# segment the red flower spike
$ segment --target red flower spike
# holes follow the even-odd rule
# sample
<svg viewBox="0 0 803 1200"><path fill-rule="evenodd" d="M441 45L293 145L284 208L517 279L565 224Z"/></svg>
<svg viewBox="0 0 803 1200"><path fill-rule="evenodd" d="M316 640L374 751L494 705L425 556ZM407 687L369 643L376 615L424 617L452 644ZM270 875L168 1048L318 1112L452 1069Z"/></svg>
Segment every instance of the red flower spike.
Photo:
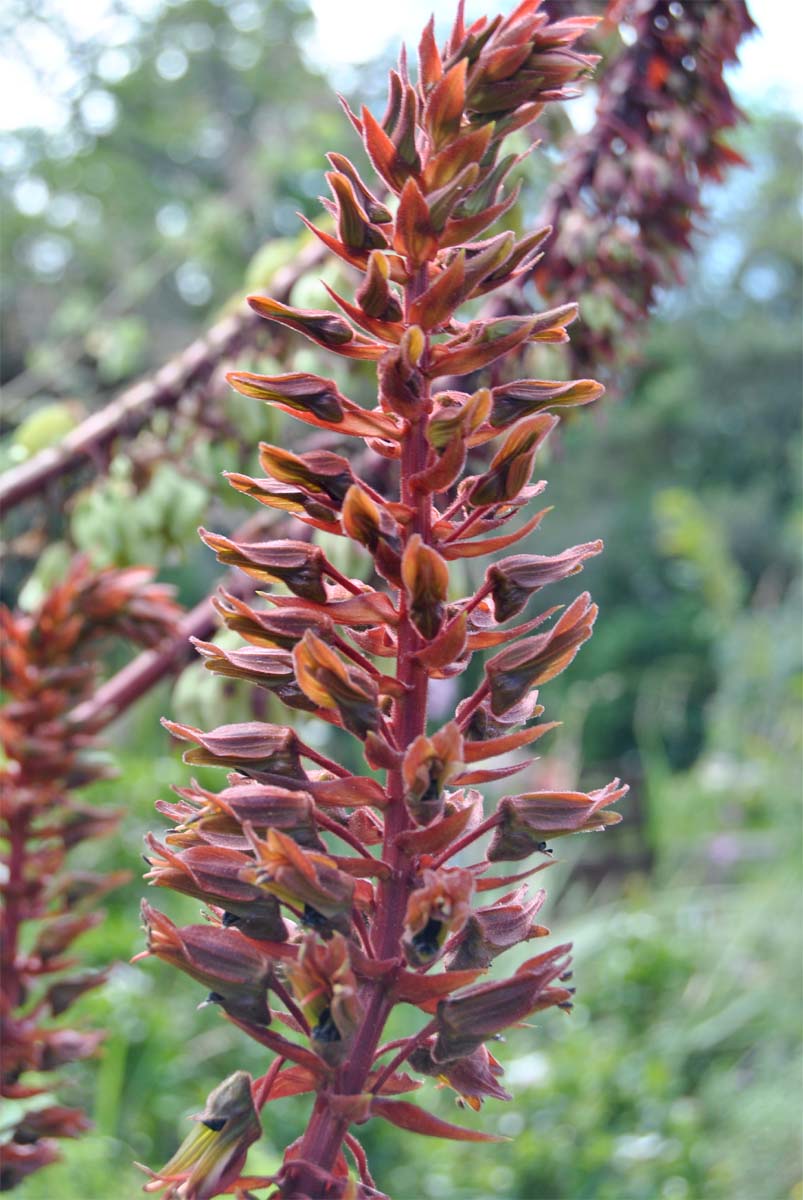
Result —
<svg viewBox="0 0 803 1200"><path fill-rule="evenodd" d="M574 48L588 21L551 21L537 0L523 0L508 18L481 18L466 28L461 6L447 45L438 50L431 21L419 44L419 80L411 80L404 53L390 79L385 115L348 113L381 180L365 182L348 158L330 154L333 234L309 224L321 242L360 274L354 295L327 291L343 315L252 296L253 309L336 354L376 364L376 409L361 409L324 375L232 373L235 388L326 432L326 449L261 447L262 479L230 475L234 489L368 551L366 583L350 578L309 542L250 544L204 535L224 561L293 592L270 591L263 612L225 592L215 603L226 624L251 644L244 649L197 644L210 670L263 687L294 708L354 733L364 767L346 768L285 727L251 722L210 731L167 724L193 744L188 761L223 765L237 772L218 795L195 785L162 810L176 825L152 848L151 880L208 901L213 923L202 946L190 931L166 932L160 947L183 968L209 975L211 950L220 948L218 993L233 1023L293 1066L272 1065L254 1090L259 1102L314 1091L310 1124L272 1181L280 1198L377 1196L362 1149L347 1129L377 1116L409 1131L470 1141L495 1140L485 1133L459 1129L394 1096L416 1085L398 1070L407 1060L476 1111L484 1098L509 1099L485 1042L542 1008L568 1005L565 946L528 961L512 979L477 982L497 954L547 932L534 921L544 896L511 889L548 863L508 876L489 875L490 861L456 866L463 851L476 859L480 837L490 836L489 859L538 853L538 836L607 824L616 786L600 795L523 793L483 812L483 797L469 786L503 778L527 767L529 760L488 762L538 741L556 722L527 725L543 712L533 688L563 670L590 633L596 610L584 595L546 627L556 608L512 626L532 594L580 569L601 545L591 541L555 555L502 554L539 525L546 511L525 511L546 485L529 482L537 450L558 419L549 410L588 403L602 392L594 381L478 380L471 393L432 387L438 377L473 374L536 342L563 344L578 307L562 303L544 313L478 316L464 305L533 270L551 231L484 233L516 204L519 189L509 181L523 155L505 151L505 137L536 119L548 101L564 98L595 61ZM458 679L475 655L494 649L482 682L442 729L427 726L430 679ZM381 1047L382 1028L400 1002L434 1017L416 1036ZM359 457L336 453L336 434L361 437L390 467L361 480ZM450 562L492 555L484 581L453 597ZM251 973L228 960L239 951L272 970L256 996ZM279 1018L305 1046L266 1027L268 986ZM468 454L497 437L494 456L466 477ZM481 904L476 893L501 890L499 904ZM359 1179L350 1177L343 1147L354 1157ZM394 194L390 208L377 198L385 186ZM427 971L441 957L448 969Z"/></svg>
<svg viewBox="0 0 803 1200"><path fill-rule="evenodd" d="M0 748L5 766L1 771L0 838L4 844L4 903L0 908L0 1006L2 1010L3 1094L19 1103L15 1119L5 1130L0 1187L7 1190L60 1157L55 1139L80 1136L91 1124L80 1110L53 1105L25 1111L24 1100L60 1090L63 1081L41 1077L96 1054L104 1033L50 1027L48 1019L61 1017L88 992L105 983L109 970L71 972L81 960L72 945L81 934L102 922L103 913L89 910L104 894L128 880L129 872L96 873L69 869L69 852L80 843L109 836L119 824L120 811L80 801L74 790L113 773L92 754L96 737L115 712L91 695L111 641L125 637L138 646L157 647L166 636L175 636L180 613L167 586L154 583L149 568L93 570L87 560L75 559L37 607L25 613L0 607L0 654L4 695L0 717ZM31 1070L38 1073L36 1084L28 1081Z"/></svg>

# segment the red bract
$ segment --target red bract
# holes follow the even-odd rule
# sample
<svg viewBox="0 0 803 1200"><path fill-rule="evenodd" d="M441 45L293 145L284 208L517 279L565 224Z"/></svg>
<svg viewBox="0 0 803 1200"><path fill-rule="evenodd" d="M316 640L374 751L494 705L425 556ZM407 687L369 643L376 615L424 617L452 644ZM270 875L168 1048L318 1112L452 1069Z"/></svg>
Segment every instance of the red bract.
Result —
<svg viewBox="0 0 803 1200"><path fill-rule="evenodd" d="M6 762L0 774L0 832L4 841L2 894L4 903L0 924L0 1041L3 1047L2 1095L20 1100L44 1090L39 1082L28 1084L28 1072L50 1071L95 1053L103 1034L50 1028L50 1019L65 1013L82 994L104 983L108 972L77 972L73 941L102 920L102 913L88 911L99 897L128 878L124 871L103 876L66 870L69 851L86 839L106 837L115 830L122 812L100 809L76 799L73 790L109 773L90 752L102 720L84 721L73 712L91 694L104 639L123 636L150 647L174 630L179 614L169 588L153 583L149 569L92 571L85 561L76 561L35 612L23 613L0 607L0 652L6 701L0 712L0 740ZM79 1109L52 1106L26 1113L10 1128L8 1144L3 1146L0 1187L4 1190L59 1157L57 1138L76 1137L90 1125ZM26 924L35 923L35 935L23 938Z"/></svg>
<svg viewBox="0 0 803 1200"><path fill-rule="evenodd" d="M526 961L511 979L481 980L494 958L548 931L534 921L545 894L529 894L522 880L540 867L497 878L476 854L476 839L493 830L490 858L518 859L541 847L540 837L610 824L606 807L625 790L510 797L484 819L478 784L513 774L530 762L487 762L522 749L553 727L527 723L544 712L533 689L565 669L590 634L597 609L584 594L558 616L554 608L509 625L540 589L577 572L602 546L592 541L550 556L521 553L495 560L468 595L456 594L455 560L500 554L538 526L547 511L524 512L545 487L534 475L560 408L589 403L603 391L592 379L557 383L527 379L468 392L438 389L438 378L475 373L533 342L565 343L578 306L564 303L543 314L468 320L460 307L525 271L547 234L483 236L516 200L504 182L516 158L500 154L507 133L529 126L547 102L565 99L595 60L573 48L590 23L582 17L550 23L538 0L523 0L511 15L465 25L461 9L446 45L437 48L431 22L421 39L418 83L411 82L404 57L392 75L385 117L348 112L380 181L369 185L343 155L330 155L333 230L313 227L320 240L361 275L353 299L329 292L340 311L295 309L264 296L251 297L252 308L332 353L375 363L377 405L361 409L326 375L233 373L232 386L330 434L362 438L386 463L369 481L358 474L355 457L261 445L262 479L231 476L234 488L352 544L374 567L369 584L347 578L309 541L241 543L202 530L202 538L220 557L272 587L259 609L226 594L217 603L223 621L251 644L241 651L199 643L207 669L269 689L293 710L304 709L355 737L366 771L358 775L305 741L289 726L253 722L203 731L166 721L167 729L194 744L185 760L234 771L218 794L194 785L160 808L176 822L163 847L151 839L150 881L205 900L214 923L180 930L146 907L150 950L209 986L231 1021L279 1057L254 1091L255 1103L310 1091L316 1093L306 1133L287 1150L274 1182L283 1198L378 1195L351 1127L377 1117L416 1133L478 1142L495 1138L444 1122L419 1105L387 1097L416 1086L396 1071L404 1062L450 1086L475 1110L484 1098L509 1099L486 1043L543 1007L570 1007L566 945ZM485 650L494 650L480 686L442 727L427 725L429 680L458 676ZM382 1032L395 1003L423 1013L417 1034L382 1048ZM293 1039L268 1026L267 989ZM481 903L481 892L517 884L496 905ZM492 441L492 454L472 464L472 451ZM350 1180L343 1147L353 1154L359 1178Z"/></svg>

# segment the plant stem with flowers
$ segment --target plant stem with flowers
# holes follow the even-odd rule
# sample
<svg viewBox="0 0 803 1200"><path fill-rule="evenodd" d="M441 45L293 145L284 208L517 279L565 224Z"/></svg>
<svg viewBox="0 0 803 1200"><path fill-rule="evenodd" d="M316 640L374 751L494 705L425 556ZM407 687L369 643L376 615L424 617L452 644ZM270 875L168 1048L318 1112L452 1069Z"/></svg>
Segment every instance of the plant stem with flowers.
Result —
<svg viewBox="0 0 803 1200"><path fill-rule="evenodd" d="M378 198L345 156L330 154L333 230L311 227L326 246L363 276L353 301L328 290L341 311L300 310L261 295L249 298L253 309L338 355L377 364L377 406L366 410L344 396L332 380L303 372L270 377L235 371L232 386L313 426L361 439L387 462L387 489L368 488L343 455L260 446L264 478L230 475L233 487L320 530L351 539L372 559L372 583L347 578L314 545L300 541L245 543L201 531L220 559L291 593L265 592L266 609L223 593L217 604L222 618L250 644L240 651L198 643L209 670L252 682L359 739L369 773L356 775L303 742L292 727L253 722L204 731L167 721L167 729L194 744L185 761L229 768L228 786L216 794L194 783L159 808L175 822L163 845L150 837L150 881L197 897L210 906L212 922L181 929L146 903L147 950L201 981L231 1022L279 1057L255 1082L239 1071L210 1096L200 1127L145 1189L201 1200L227 1190L271 1184L280 1197L380 1197L352 1128L377 1117L411 1132L470 1141L495 1141L494 1136L448 1123L400 1096L423 1085L400 1067L447 1082L475 1110L485 1098L510 1099L487 1042L544 1007L571 1008L566 944L528 958L511 978L480 981L497 954L549 932L533 920L545 897L522 882L548 864L548 841L571 832L602 829L619 819L608 807L627 790L616 781L596 792L531 792L506 796L487 818L476 785L508 777L530 764L481 765L533 743L554 725L529 723L543 712L536 689L567 667L591 632L596 610L584 593L547 627L553 609L511 627L509 623L543 587L577 572L602 546L593 541L554 555L499 555L538 526L546 509L505 532L546 485L530 482L537 452L559 419L549 410L596 400L603 389L592 380L565 382L524 379L474 391L438 390L437 380L474 374L535 342L565 343L576 305L525 317L461 320L461 307L530 270L548 229L520 239L504 232L481 238L515 204L516 192L503 190L516 156L499 157L506 136L533 123L547 102L564 100L595 62L573 46L594 21L580 17L549 23L538 0L524 0L509 17L464 24L461 5L448 42L439 50L430 21L420 43L417 85L402 55L383 119L348 111L389 201ZM283 1096L314 1093L310 1121L270 1180L241 1175L248 1146L259 1137L258 1108ZM429 683L462 675L477 652L493 648L482 682L441 729L428 726ZM474 594L455 599L450 588L451 561L497 555ZM421 1009L421 1028L408 1038L381 1046L388 1016L399 1003ZM471 451L495 441L495 454L476 474L466 468ZM491 864L519 861L541 854L534 866L498 877ZM475 904L484 892L510 888L496 904ZM478 861L447 866L459 854Z"/></svg>
<svg viewBox="0 0 803 1200"><path fill-rule="evenodd" d="M154 582L148 568L93 571L85 560L75 560L65 576L30 614L0 606L0 659L5 697L0 712L0 838L3 844L0 886L0 1039L3 1049L0 1091L5 1100L35 1102L2 1130L0 1190L9 1190L30 1175L60 1158L59 1139L77 1137L92 1125L80 1109L46 1102L58 1083L46 1084L47 1073L93 1055L104 1038L101 1031L77 1031L55 1023L83 994L105 983L108 971L78 972L73 942L103 919L95 907L98 899L127 878L127 872L98 873L69 869L69 853L81 843L113 834L123 811L86 803L74 795L76 789L108 776L108 766L91 754L101 719L81 718L80 705L95 688L100 648L108 638L124 637L153 648L175 631L180 614L169 587Z"/></svg>

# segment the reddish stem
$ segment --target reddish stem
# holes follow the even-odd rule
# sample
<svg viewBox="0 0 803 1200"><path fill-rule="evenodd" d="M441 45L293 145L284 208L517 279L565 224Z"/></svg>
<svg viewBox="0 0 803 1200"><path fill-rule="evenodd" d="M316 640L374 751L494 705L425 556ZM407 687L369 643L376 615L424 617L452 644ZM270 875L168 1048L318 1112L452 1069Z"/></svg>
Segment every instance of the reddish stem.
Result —
<svg viewBox="0 0 803 1200"><path fill-rule="evenodd" d="M397 1067L401 1065L417 1047L423 1043L437 1029L437 1022L433 1019L415 1035L405 1040L398 1052L382 1070L373 1084L371 1090L374 1094L378 1094L387 1079L391 1077Z"/></svg>
<svg viewBox="0 0 803 1200"><path fill-rule="evenodd" d="M370 939L370 935L363 915L360 911L355 909L353 913L353 921L361 941L366 954L370 958L375 958L373 948Z"/></svg>
<svg viewBox="0 0 803 1200"><path fill-rule="evenodd" d="M356 1138L348 1132L345 1136L346 1144L353 1155L361 1181L371 1187L375 1186L369 1169L366 1155L364 1149Z"/></svg>
<svg viewBox="0 0 803 1200"><path fill-rule="evenodd" d="M501 815L497 812L490 816L474 829L468 832L445 850L431 865L431 869L435 870L455 855L475 841L484 834L497 826L501 820Z"/></svg>
<svg viewBox="0 0 803 1200"><path fill-rule="evenodd" d="M493 506L489 505L485 505L477 508L455 529L448 536L444 541L445 544L453 542L459 538L463 537L476 522L482 518Z"/></svg>
<svg viewBox="0 0 803 1200"><path fill-rule="evenodd" d="M338 634L331 635L331 644L347 657L349 658L364 671L375 677L379 677L381 673L370 661Z"/></svg>
<svg viewBox="0 0 803 1200"><path fill-rule="evenodd" d="M461 713L458 723L461 729L464 730L470 718L490 692L490 684L486 678L466 704Z"/></svg>
<svg viewBox="0 0 803 1200"><path fill-rule="evenodd" d="M286 1060L280 1055L272 1064L264 1076L254 1081L252 1088L253 1099L256 1110L260 1111L269 1098L274 1083L280 1071Z"/></svg>
<svg viewBox="0 0 803 1200"><path fill-rule="evenodd" d="M464 607L462 607L440 632L439 636L445 638L448 633L457 622L457 621L473 612L492 590L492 584L486 582Z"/></svg>
<svg viewBox="0 0 803 1200"><path fill-rule="evenodd" d="M278 979L274 978L270 986L276 994L282 1001L287 1009L299 1024L301 1029L305 1034L309 1035L310 1031L310 1027L308 1022L302 1011L293 999L285 987Z"/></svg>
<svg viewBox="0 0 803 1200"><path fill-rule="evenodd" d="M339 837L358 853L360 857L368 860L375 865L379 860L368 854L365 848L356 837L347 828L318 810L315 815L315 821L323 828Z"/></svg>
<svg viewBox="0 0 803 1200"><path fill-rule="evenodd" d="M383 1044L375 1051L375 1060L392 1050L406 1044L408 1037L393 1040Z"/></svg>
<svg viewBox="0 0 803 1200"><path fill-rule="evenodd" d="M324 567L324 571L326 575L336 582L340 584L354 595L362 595L362 589L355 584L330 563L326 562Z"/></svg>
<svg viewBox="0 0 803 1200"><path fill-rule="evenodd" d="M348 778L352 773L333 760L328 758L303 742L299 740L298 744L301 754L339 778Z"/></svg>
<svg viewBox="0 0 803 1200"><path fill-rule="evenodd" d="M13 1010L20 1003L22 983L16 969L19 928L22 918L22 901L29 818L23 813L13 816L8 825L9 856L8 861L8 876L5 888L6 901L2 919L2 944L0 951L2 962L2 975L9 1008Z"/></svg>

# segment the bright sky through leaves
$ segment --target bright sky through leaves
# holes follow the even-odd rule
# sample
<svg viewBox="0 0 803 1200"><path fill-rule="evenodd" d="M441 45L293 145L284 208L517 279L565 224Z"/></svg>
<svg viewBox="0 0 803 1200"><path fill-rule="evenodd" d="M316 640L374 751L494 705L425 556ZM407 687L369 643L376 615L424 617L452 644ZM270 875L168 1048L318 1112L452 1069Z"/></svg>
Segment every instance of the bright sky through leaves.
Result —
<svg viewBox="0 0 803 1200"><path fill-rule="evenodd" d="M404 38L413 48L432 9L446 22L454 5L443 0L408 0L403 4L383 4L369 0L311 0L317 23L307 47L311 58L347 87L350 64L360 65L375 58ZM30 25L30 30L16 30L28 60L0 53L0 129L11 130L32 124L52 131L61 125L65 111L62 101L80 82L80 70L56 32L43 21ZM797 48L803 35L803 5L787 0L752 0L751 11L762 32L742 45L740 65L730 71L730 80L741 103L786 107L803 117L803 77L799 69ZM113 14L109 0L55 0L46 10L68 24L78 42L90 38L108 43L109 68L114 70L114 56L125 73L126 33L135 34L133 20L159 9L159 0L127 0L124 10L130 17ZM249 22L249 14L259 14L259 5L246 1L231 6L230 19ZM482 0L468 0L467 16L474 18L488 9ZM99 114L97 132L103 133L104 113ZM29 64L37 63L36 74Z"/></svg>

